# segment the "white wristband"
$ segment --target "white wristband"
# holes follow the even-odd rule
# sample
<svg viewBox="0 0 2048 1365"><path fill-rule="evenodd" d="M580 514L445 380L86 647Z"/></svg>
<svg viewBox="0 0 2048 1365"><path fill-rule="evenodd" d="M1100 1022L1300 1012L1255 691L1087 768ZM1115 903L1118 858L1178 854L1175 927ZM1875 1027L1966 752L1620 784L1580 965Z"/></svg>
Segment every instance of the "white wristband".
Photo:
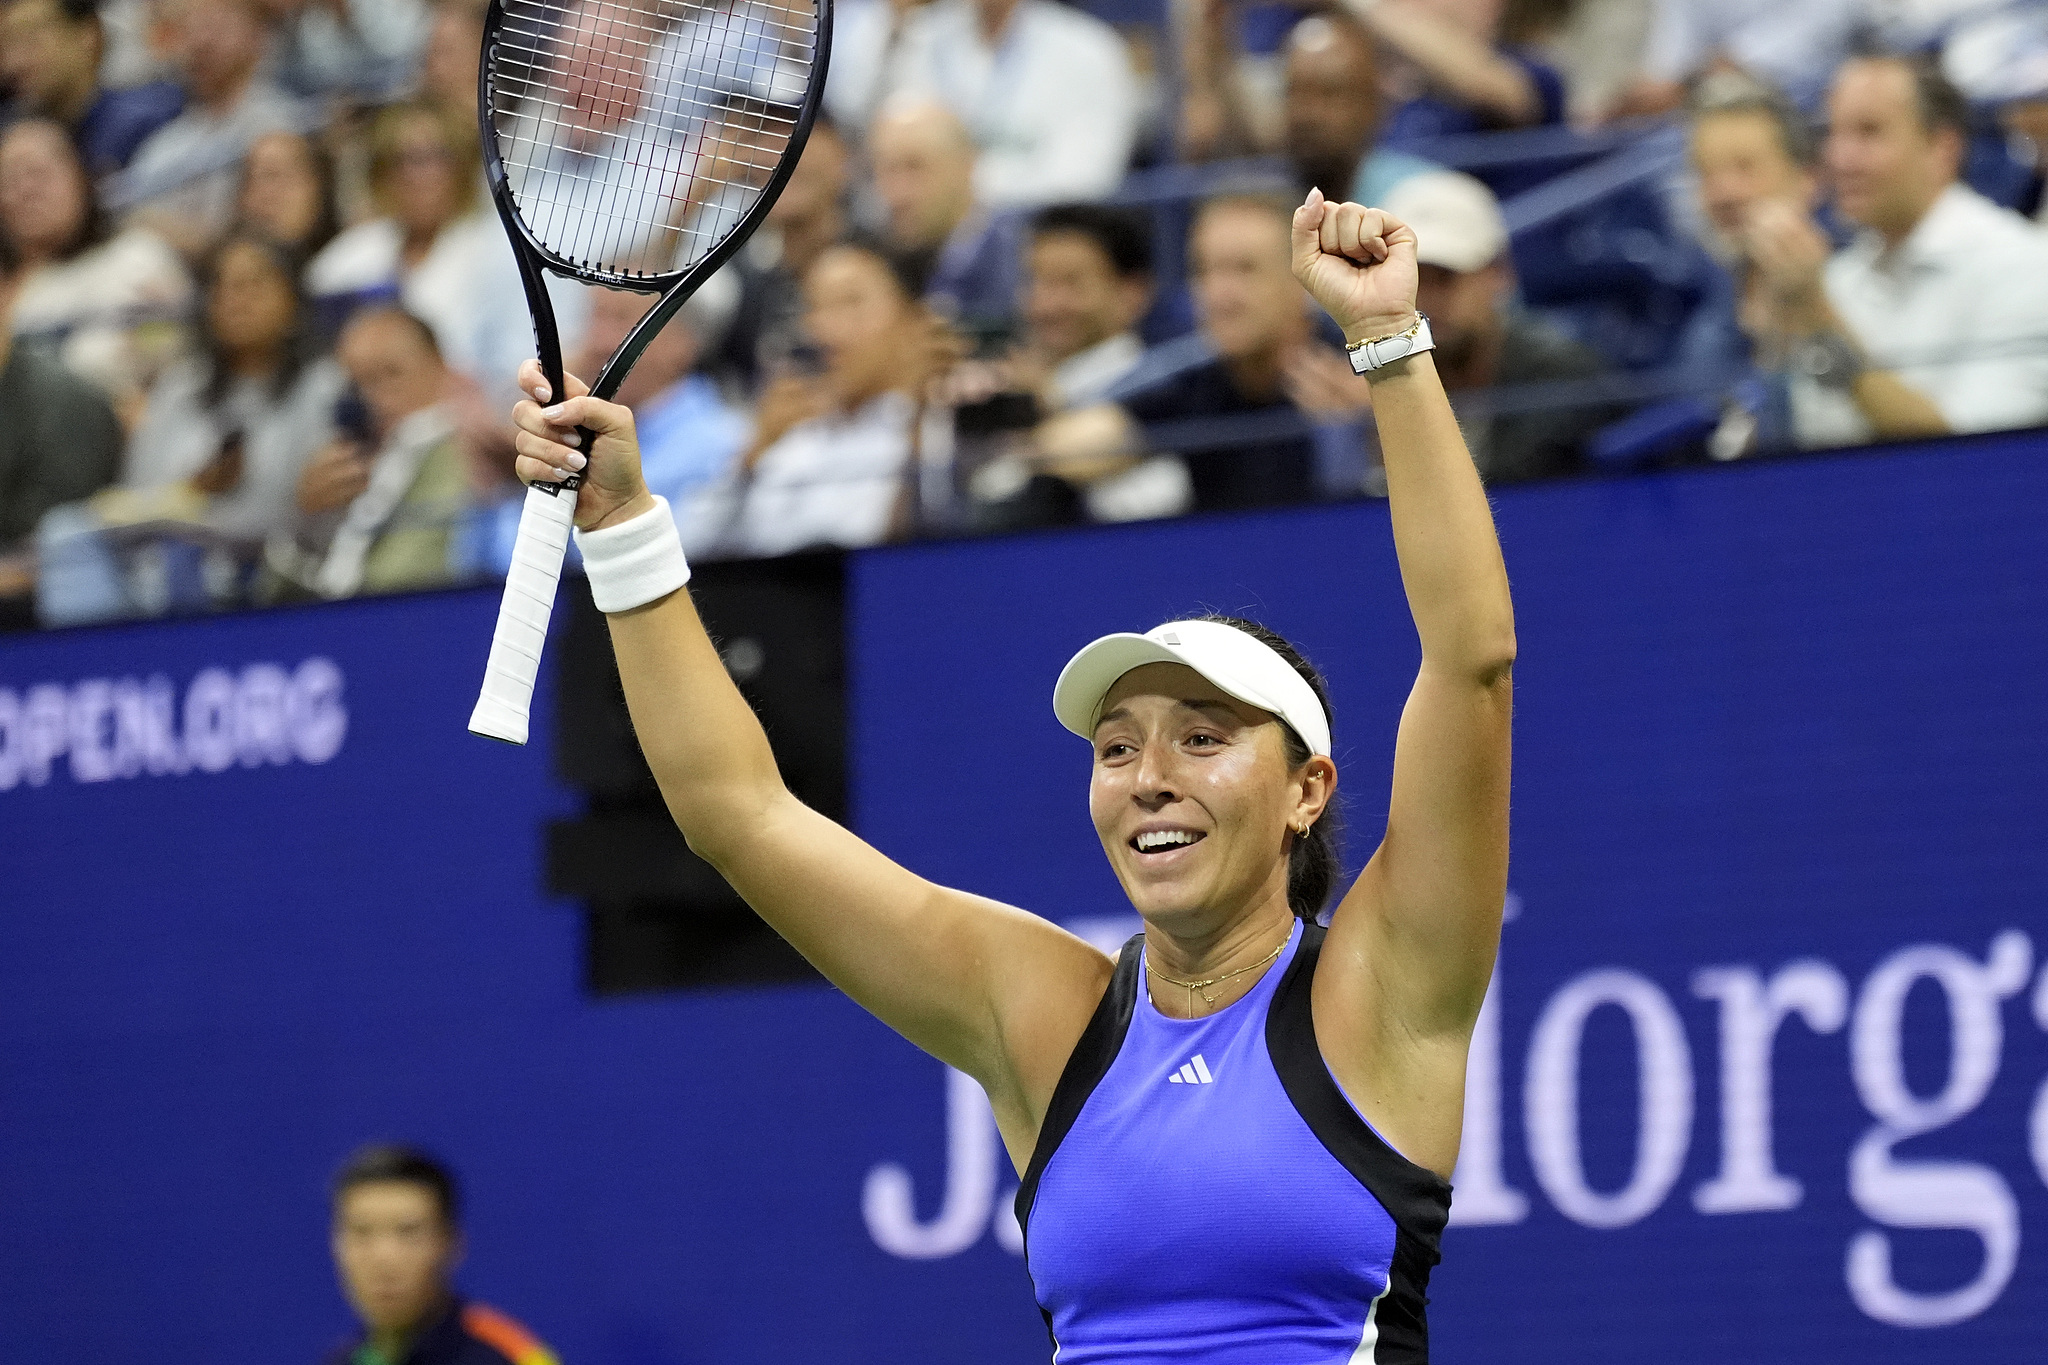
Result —
<svg viewBox="0 0 2048 1365"><path fill-rule="evenodd" d="M691 576L667 500L656 495L654 508L620 524L589 532L574 532L597 608L608 614L628 611L664 597L685 585Z"/></svg>

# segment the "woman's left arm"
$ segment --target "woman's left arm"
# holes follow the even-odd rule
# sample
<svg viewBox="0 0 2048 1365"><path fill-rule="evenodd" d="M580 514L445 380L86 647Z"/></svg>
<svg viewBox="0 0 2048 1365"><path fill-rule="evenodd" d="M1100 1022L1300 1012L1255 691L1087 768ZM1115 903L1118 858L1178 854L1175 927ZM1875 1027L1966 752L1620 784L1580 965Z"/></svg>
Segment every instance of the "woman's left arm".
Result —
<svg viewBox="0 0 2048 1365"><path fill-rule="evenodd" d="M1369 1088L1368 1117L1399 1129L1417 1161L1455 1150L1464 1056L1497 951L1506 879L1512 665L1516 641L1508 581L1485 494L1429 353L1389 364L1369 378L1381 440L1394 537L1406 593L1422 645L1422 665L1400 722L1386 832L1382 844L1335 913L1317 982L1317 1016L1326 1055L1342 1082L1349 1073L1373 1083L1347 1086L1356 1099ZM1387 215L1352 204L1326 205L1315 196L1296 215L1294 252L1297 275L1355 341L1403 332L1414 319L1415 235Z"/></svg>

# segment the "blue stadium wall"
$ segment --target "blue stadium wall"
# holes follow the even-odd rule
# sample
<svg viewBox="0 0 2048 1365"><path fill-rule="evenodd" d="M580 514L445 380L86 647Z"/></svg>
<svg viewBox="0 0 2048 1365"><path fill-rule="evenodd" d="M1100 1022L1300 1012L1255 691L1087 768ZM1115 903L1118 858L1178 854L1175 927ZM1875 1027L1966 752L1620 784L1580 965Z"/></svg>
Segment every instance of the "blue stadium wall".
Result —
<svg viewBox="0 0 2048 1365"><path fill-rule="evenodd" d="M348 1328L325 1248L324 1179L351 1146L381 1136L425 1142L458 1163L472 1197L465 1288L525 1319L573 1365L824 1360L900 1365L1043 1361L1048 1350L1005 1208L1013 1184L976 1093L822 986L592 1000L579 990L580 916L540 890L541 825L573 809L545 754L476 742L463 729L495 601L472 593L0 642L0 1357L51 1362L311 1360ZM1497 503L1521 619L1511 920L1475 1055L1456 1216L1432 1290L1439 1361L2040 1362L2048 1336L2048 445L2034 437L1502 492ZM1397 711L1417 661L1382 506L1360 505L859 555L849 570L855 824L911 867L1115 939L1131 926L1084 817L1086 750L1049 716L1048 685L1069 651L1092 635L1203 606L1247 610L1295 637L1331 674L1354 850L1376 835Z"/></svg>

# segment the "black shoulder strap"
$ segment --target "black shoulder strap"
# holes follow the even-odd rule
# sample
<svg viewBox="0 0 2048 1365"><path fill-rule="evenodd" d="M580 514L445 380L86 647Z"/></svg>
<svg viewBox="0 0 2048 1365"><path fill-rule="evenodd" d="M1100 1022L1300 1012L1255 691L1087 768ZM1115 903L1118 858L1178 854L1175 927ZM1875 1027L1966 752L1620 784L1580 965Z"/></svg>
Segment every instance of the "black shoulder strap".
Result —
<svg viewBox="0 0 2048 1365"><path fill-rule="evenodd" d="M1050 1102L1028 1166L1016 1196L1015 1211L1019 1227L1028 1229L1030 1213L1044 1168L1119 1053L1127 1033L1136 1000L1144 936L1141 932L1127 941L1122 950L1113 976L1089 1023L1071 1053Z"/></svg>
<svg viewBox="0 0 2048 1365"><path fill-rule="evenodd" d="M1321 1143L1382 1205L1398 1226L1397 1243L1388 1290L1375 1315L1380 1334L1376 1363L1427 1361L1426 1290L1429 1272L1440 1261L1440 1240L1450 1212L1451 1186L1445 1179L1398 1154L1357 1114L1330 1073L1316 1037L1312 1008L1312 982L1326 930L1310 923L1268 1010L1266 1034L1269 1054L1289 1100Z"/></svg>

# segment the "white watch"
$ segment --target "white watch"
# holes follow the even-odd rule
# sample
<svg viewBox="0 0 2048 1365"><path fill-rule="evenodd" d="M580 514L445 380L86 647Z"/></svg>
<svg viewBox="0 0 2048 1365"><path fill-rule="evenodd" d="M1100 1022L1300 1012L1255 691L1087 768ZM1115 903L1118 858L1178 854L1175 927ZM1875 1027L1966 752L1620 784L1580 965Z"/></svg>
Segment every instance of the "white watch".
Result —
<svg viewBox="0 0 2048 1365"><path fill-rule="evenodd" d="M1415 323L1404 332L1354 343L1346 348L1354 374L1365 375L1403 358L1435 349L1428 318L1418 311Z"/></svg>

